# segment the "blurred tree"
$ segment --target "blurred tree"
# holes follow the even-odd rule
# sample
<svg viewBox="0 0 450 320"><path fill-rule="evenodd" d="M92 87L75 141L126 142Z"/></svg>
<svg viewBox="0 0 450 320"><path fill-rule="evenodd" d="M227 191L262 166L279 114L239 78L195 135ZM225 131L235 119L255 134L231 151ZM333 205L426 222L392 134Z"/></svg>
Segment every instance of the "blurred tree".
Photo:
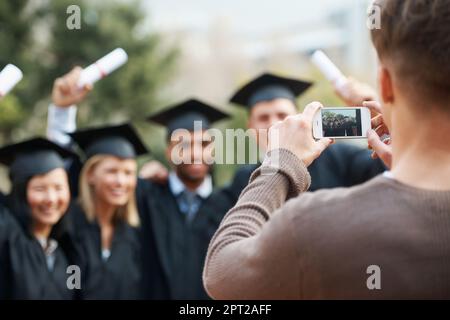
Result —
<svg viewBox="0 0 450 320"><path fill-rule="evenodd" d="M45 127L46 110L54 79L64 74L76 65L86 66L117 47L123 47L129 56L128 63L112 75L97 83L94 90L80 108L79 121L81 125L107 122L112 120L139 119L150 111L154 105L160 103L158 91L171 74L178 51L173 48L164 48L160 36L144 31L145 14L139 0L124 3L119 1L58 0L38 1L19 0L19 1L0 1L0 62L3 66L8 62L16 63L25 73L24 79L13 93L17 98L0 101L0 133L4 140L11 140L12 128L28 128L26 135L42 133ZM69 30L66 24L68 17L67 8L75 3L81 10L81 29Z"/></svg>
<svg viewBox="0 0 450 320"><path fill-rule="evenodd" d="M19 123L25 119L25 113L20 103L15 95L8 95L1 100L0 109L1 107L0 114L0 127L3 134L6 138L10 138L14 129L17 125Z"/></svg>
<svg viewBox="0 0 450 320"><path fill-rule="evenodd" d="M46 13L40 8L30 8L31 1L27 0L19 0L15 1L0 1L0 70L8 63L12 63L20 67L27 75L40 72L39 66L32 61L35 59L31 53L31 49L34 43L32 26L38 24ZM30 77L26 76L11 93L0 102L0 142L11 139L13 129L25 121L27 117L25 106L30 106L32 101L36 101L36 97L33 93L35 87L30 86Z"/></svg>

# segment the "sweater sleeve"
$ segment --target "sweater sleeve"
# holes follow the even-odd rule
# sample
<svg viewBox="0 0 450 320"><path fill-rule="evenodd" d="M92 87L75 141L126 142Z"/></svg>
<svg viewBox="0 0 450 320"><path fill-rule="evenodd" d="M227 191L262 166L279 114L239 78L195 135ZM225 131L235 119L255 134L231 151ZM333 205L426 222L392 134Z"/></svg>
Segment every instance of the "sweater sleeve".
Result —
<svg viewBox="0 0 450 320"><path fill-rule="evenodd" d="M293 197L307 190L310 184L310 177L306 167L301 160L287 150L281 149L269 153L262 166L255 171L250 179L250 183L243 191L236 205L226 215L210 244L205 264L203 278L205 287L210 296L216 299L294 299L299 297L299 275L295 260L298 258L290 227L288 210L278 210L288 198ZM293 263L284 263L289 260Z"/></svg>

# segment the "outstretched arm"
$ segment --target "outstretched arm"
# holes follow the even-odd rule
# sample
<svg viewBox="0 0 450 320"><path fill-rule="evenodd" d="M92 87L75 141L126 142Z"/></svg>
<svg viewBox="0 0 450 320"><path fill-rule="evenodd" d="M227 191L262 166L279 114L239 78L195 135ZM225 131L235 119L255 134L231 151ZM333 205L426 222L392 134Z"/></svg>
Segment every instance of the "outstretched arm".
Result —
<svg viewBox="0 0 450 320"><path fill-rule="evenodd" d="M55 80L52 91L52 102L49 107L48 111L47 130L47 138L61 145L66 146L70 145L71 141L70 136L67 134L76 131L76 120L77 108L76 104L80 103L92 89L91 85L80 89L77 84L80 76L81 71L81 67L76 67L65 75Z"/></svg>

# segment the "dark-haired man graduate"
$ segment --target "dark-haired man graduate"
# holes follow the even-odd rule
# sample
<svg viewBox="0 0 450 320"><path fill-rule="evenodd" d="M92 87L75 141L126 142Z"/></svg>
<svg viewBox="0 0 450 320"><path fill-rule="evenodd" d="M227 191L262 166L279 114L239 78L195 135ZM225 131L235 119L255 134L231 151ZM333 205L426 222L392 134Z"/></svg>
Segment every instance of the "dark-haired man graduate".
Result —
<svg viewBox="0 0 450 320"><path fill-rule="evenodd" d="M191 99L168 108L149 117L149 120L167 128L167 140L166 157L171 166L171 170L168 176L168 183L160 184L149 181L141 181L138 190L144 196L138 195L138 203L145 235L149 242L155 242L169 290L168 299L207 299L208 297L203 287L201 276L208 244L212 236L218 227L228 208L226 196L219 190L214 191L211 174L211 137L207 131L213 123L228 117L226 113L196 99ZM157 280L149 272L146 279L151 293L152 283ZM143 259L150 270L154 264L150 257Z"/></svg>

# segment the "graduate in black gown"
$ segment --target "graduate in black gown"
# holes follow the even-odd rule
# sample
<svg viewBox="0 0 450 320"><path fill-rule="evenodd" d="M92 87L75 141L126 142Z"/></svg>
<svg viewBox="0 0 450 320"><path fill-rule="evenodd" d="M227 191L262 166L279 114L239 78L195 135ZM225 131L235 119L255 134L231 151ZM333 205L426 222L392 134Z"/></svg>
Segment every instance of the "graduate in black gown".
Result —
<svg viewBox="0 0 450 320"><path fill-rule="evenodd" d="M137 182L137 164L135 157L147 153L147 150L134 130L128 123L123 125L94 128L80 130L70 135L76 144L84 151L85 159L79 181L80 188L79 193L78 205L72 213L74 230L74 236L81 248L86 261L83 271L84 276L82 282L81 299L143 299L142 281L141 242L139 230L140 222L135 199L135 193Z"/></svg>
<svg viewBox="0 0 450 320"><path fill-rule="evenodd" d="M7 291L7 284L8 276L7 272L9 268L7 266L7 242L9 238L8 232L11 230L11 218L12 218L10 214L4 206L0 202L0 300L6 299Z"/></svg>
<svg viewBox="0 0 450 320"><path fill-rule="evenodd" d="M262 151L266 150L267 137L264 132L277 121L283 121L287 116L297 114L296 98L311 86L311 83L295 79L286 78L266 73L252 80L236 92L230 100L230 102L247 109L249 113L248 128L260 131L257 142ZM373 177L386 170L381 160L372 160L370 151L350 144L342 143L336 143L325 150L321 155L308 169L310 173L312 182L309 190L313 191L324 188L347 187L365 182ZM230 198L230 208L235 204L241 192L246 186L253 171L260 165L260 161L256 163L245 165L238 169L232 182L226 190Z"/></svg>
<svg viewBox="0 0 450 320"><path fill-rule="evenodd" d="M202 271L208 245L225 213L228 201L222 192L213 190L212 180L210 175L211 165L207 164L211 155L208 151L211 142L207 130L213 122L226 118L227 114L200 101L192 99L179 104L151 116L149 120L167 127L168 146L165 153L172 169L166 184L160 184L148 181L142 181L138 193L138 199L143 226L147 238L146 243L157 245L158 261L152 256L144 255L146 270L154 270L154 264L160 262L168 291L165 298L172 299L208 299L202 283ZM148 272L146 282L148 284L150 297L155 294L154 284L161 280L160 274ZM184 149L186 157L180 158L179 147Z"/></svg>
<svg viewBox="0 0 450 320"><path fill-rule="evenodd" d="M6 203L6 198L4 194L0 191L0 205L5 205Z"/></svg>
<svg viewBox="0 0 450 320"><path fill-rule="evenodd" d="M68 278L67 267L81 262L78 252L68 233L66 223L67 212L70 202L70 193L67 174L64 168L64 159L76 157L73 153L43 138L36 138L16 144L7 146L0 149L0 162L9 167L9 172L12 189L6 200L9 213L2 207L0 211L0 297L8 299L63 299L67 300L76 298L77 290L69 287L67 283Z"/></svg>
<svg viewBox="0 0 450 320"><path fill-rule="evenodd" d="M76 225L86 226L91 232L86 232L92 237L87 243L98 243L98 248L87 245L85 251L90 257L88 271L100 269L112 269L102 277L98 276L94 278L86 279L91 287L84 291L84 298L125 298L134 298L138 296L125 286L129 283L131 289L141 276L140 272L128 273L133 276L126 280L123 271L130 267L126 264L132 264L132 269L136 268L138 263L134 261L134 253L131 259L125 258L122 265L118 264L117 258L112 258L105 264L100 257L101 252L99 236L100 232L97 223L90 224L86 222L85 215L81 207L76 204L73 216ZM75 131L77 126L76 122L77 104L84 100L92 87L77 88L81 71L81 67L75 67L70 72L55 80L52 93L52 102L48 109L48 120L47 135L50 140L68 148L77 146L69 134ZM144 298L153 299L166 299L170 297L167 281L159 257L156 253L156 245L153 237L146 234L145 244L142 239L138 240L145 245L140 246L143 254L147 259L146 271L143 276L151 276L150 284L147 288ZM73 196L78 195L79 178L82 167L82 163L78 160L69 162L69 177ZM128 227L124 228L120 227L114 236L115 239L125 239L120 241L126 243L122 247L130 246L134 248L139 246L136 242L135 230ZM102 284L111 280L115 273L119 273L119 284ZM96 137L87 134L87 142L92 141ZM143 226L149 230L154 230L146 222ZM152 195L140 192L146 199ZM110 148L107 153L115 152L115 148ZM130 256L135 250L130 250ZM122 256L121 253L112 256ZM80 230L85 228L77 228L74 230ZM119 248L114 251L123 250ZM150 281L143 281L144 284ZM100 275L98 272L93 274Z"/></svg>

